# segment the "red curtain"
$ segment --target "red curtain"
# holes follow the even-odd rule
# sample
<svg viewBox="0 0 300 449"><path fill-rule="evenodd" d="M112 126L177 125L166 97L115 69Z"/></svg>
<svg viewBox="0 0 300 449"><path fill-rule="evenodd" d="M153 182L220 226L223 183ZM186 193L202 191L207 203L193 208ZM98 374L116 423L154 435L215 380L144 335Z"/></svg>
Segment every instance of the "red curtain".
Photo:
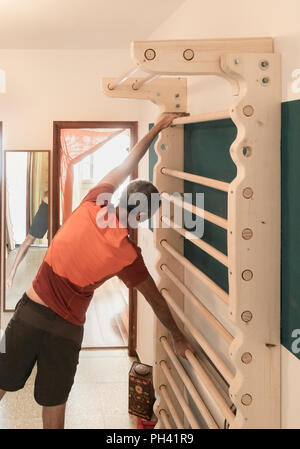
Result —
<svg viewBox="0 0 300 449"><path fill-rule="evenodd" d="M61 186L62 216L62 222L63 224L72 213L73 185L73 165L88 155L98 150L102 146L114 137L124 131L123 129L116 129L108 131L102 131L79 129L61 129L61 151L60 172Z"/></svg>

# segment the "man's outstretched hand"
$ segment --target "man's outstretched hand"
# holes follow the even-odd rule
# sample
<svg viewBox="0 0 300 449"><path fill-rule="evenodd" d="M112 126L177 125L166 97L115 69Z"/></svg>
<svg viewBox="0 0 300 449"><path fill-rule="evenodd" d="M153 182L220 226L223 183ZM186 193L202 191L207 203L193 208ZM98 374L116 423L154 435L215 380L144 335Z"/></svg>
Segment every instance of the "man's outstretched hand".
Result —
<svg viewBox="0 0 300 449"><path fill-rule="evenodd" d="M190 115L186 113L164 113L160 115L157 120L156 125L160 127L160 129L164 129L170 126L172 123L174 119L185 116L186 116Z"/></svg>
<svg viewBox="0 0 300 449"><path fill-rule="evenodd" d="M189 350L194 354L195 354L195 350L192 345L188 340L183 334L178 335L180 336L173 336L172 334L173 343L177 356L178 356L182 357L186 359L185 351Z"/></svg>

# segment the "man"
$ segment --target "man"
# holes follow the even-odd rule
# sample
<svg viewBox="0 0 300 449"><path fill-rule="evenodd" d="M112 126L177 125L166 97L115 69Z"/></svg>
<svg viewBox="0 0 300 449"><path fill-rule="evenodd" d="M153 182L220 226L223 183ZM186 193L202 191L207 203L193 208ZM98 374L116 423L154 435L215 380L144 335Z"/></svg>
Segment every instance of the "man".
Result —
<svg viewBox="0 0 300 449"><path fill-rule="evenodd" d="M74 380L83 334L83 327L86 311L95 289L112 276L117 275L129 287L135 287L143 294L162 323L171 331L175 348L177 354L184 357L187 349L194 350L177 326L164 299L159 292L143 261L140 249L128 238L127 218L132 207L124 205L130 193L144 193L148 199L158 190L150 183L145 181L130 182L126 192L122 194L119 206L115 210L109 202L103 201L103 197L111 196L117 187L123 183L145 154L152 141L161 130L169 126L178 114L166 114L134 148L122 164L111 171L87 195L82 202L56 234L34 281L17 305L14 315L6 330L6 353L0 354L0 398L8 391L15 391L22 388L30 374L35 363L37 363L37 371L34 394L36 400L43 408L43 420L44 428L63 428L66 402ZM143 221L149 217L150 212L148 207L137 214L137 221ZM114 226L102 226L106 219L111 223L115 222Z"/></svg>
<svg viewBox="0 0 300 449"><path fill-rule="evenodd" d="M6 282L7 287L10 288L12 287L15 275L18 267L26 255L30 247L34 242L38 238L39 239L43 238L46 233L48 229L48 193L47 191L40 205L38 210L33 219L28 233L19 248L13 264Z"/></svg>

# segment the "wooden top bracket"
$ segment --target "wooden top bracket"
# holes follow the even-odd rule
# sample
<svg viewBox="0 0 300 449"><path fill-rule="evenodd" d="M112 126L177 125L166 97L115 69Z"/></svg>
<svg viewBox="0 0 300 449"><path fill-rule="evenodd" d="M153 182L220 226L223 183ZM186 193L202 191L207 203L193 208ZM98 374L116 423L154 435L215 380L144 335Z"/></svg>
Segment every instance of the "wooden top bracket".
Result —
<svg viewBox="0 0 300 449"><path fill-rule="evenodd" d="M273 38L242 38L240 39L185 40L163 41L132 41L131 46L131 55L134 65L117 78L102 78L101 83L101 89L106 95L116 98L148 99L160 107L160 112L186 112L186 80L181 78L158 78L165 75L169 76L214 75L225 77L233 85L234 95L239 95L239 86L237 80L227 74L222 65L222 60L229 54L246 54L250 53L263 54L273 53ZM138 70L148 73L148 77L133 77Z"/></svg>
<svg viewBox="0 0 300 449"><path fill-rule="evenodd" d="M163 41L134 41L131 45L131 56L134 62L142 71L164 75L194 75L201 74L222 75L222 70L220 66L220 57L227 53L273 53L273 38L243 38L241 39L223 39L201 40L185 40Z"/></svg>

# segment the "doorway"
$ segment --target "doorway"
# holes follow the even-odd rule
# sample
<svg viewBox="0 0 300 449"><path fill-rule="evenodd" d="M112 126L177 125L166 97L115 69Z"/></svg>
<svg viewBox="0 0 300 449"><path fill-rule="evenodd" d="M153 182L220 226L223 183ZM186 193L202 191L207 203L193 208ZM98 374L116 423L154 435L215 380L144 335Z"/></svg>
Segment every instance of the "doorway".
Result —
<svg viewBox="0 0 300 449"><path fill-rule="evenodd" d="M111 169L120 164L137 141L137 122L54 122L53 175L53 236L57 232L67 215L76 208L87 192L105 176ZM96 289L87 313L85 327L85 332L82 349L117 348L128 348L128 354L133 357L136 353L136 333L137 299L135 290L127 288L118 278L114 277L104 283L100 288ZM72 142L72 180L68 188L72 193L67 206L64 196L64 189L62 179L66 178L64 170L64 154L66 142ZM137 177L137 168L120 188L115 192L112 201L117 203L119 194L129 181ZM86 142L90 141L92 145L84 147L81 154L75 149L78 136ZM129 237L137 243L137 229Z"/></svg>

